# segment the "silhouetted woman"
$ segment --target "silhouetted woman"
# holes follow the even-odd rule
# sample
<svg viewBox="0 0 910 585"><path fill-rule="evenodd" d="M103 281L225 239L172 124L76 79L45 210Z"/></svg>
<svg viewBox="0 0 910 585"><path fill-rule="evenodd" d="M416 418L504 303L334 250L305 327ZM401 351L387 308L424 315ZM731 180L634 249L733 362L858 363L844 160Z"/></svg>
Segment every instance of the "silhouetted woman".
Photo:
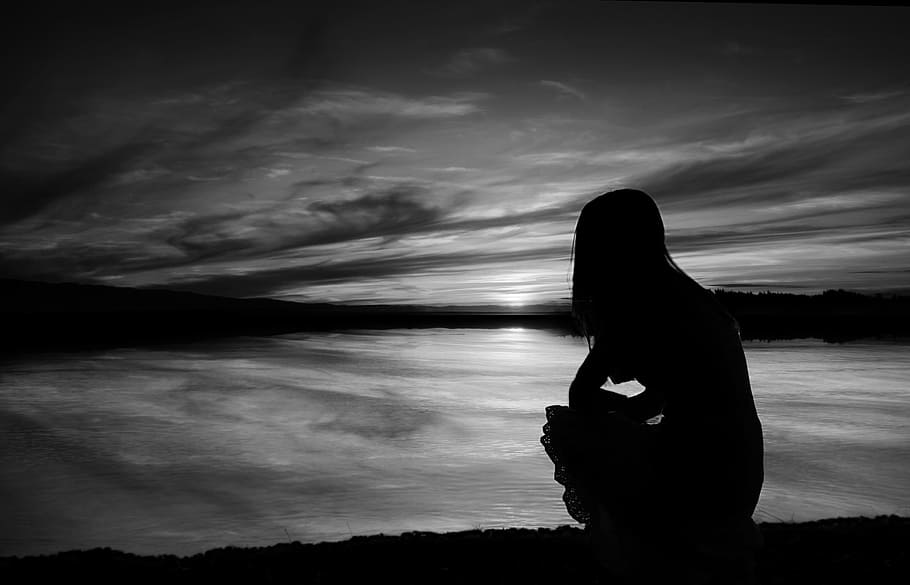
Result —
<svg viewBox="0 0 910 585"><path fill-rule="evenodd" d="M633 582L748 583L754 579L753 553L760 539L752 518L763 480L763 450L761 426L754 405L747 368L736 323L711 294L678 268L665 247L663 223L656 202L643 191L624 189L603 194L585 205L577 222L573 252L572 308L590 348L570 387L567 406L549 406L542 443L556 466L556 479L565 486L564 502L573 518L587 525L598 560L609 572ZM601 387L605 384L634 380L644 386L644 391L631 397Z"/></svg>

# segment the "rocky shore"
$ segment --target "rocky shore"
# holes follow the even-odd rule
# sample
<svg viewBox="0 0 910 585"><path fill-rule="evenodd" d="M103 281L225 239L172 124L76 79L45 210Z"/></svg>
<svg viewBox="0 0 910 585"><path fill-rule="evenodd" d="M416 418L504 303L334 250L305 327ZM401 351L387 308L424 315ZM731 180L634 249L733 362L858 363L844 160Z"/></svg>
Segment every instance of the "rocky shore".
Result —
<svg viewBox="0 0 910 585"><path fill-rule="evenodd" d="M303 544L292 542L257 548L221 548L190 556L143 556L107 549L62 552L53 555L0 558L0 575L5 583L161 583L169 585L187 583L416 583L527 584L536 583L567 584L600 583L587 551L585 535L580 528L565 526L553 529L492 529L445 533L412 532L396 536L380 535L354 537L345 541ZM789 584L867 584L906 583L910 569L910 517L882 516L874 518L841 518L802 523L760 523L765 543L758 564L759 581L766 585Z"/></svg>

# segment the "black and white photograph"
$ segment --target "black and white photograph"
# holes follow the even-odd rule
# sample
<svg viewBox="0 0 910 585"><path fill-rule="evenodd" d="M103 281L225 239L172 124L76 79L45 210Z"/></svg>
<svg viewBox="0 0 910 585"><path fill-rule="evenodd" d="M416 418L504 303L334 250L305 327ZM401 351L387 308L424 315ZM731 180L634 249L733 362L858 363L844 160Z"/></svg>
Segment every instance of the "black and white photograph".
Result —
<svg viewBox="0 0 910 585"><path fill-rule="evenodd" d="M904 583L910 570L910 6L899 3L489 0L485 1L219 0L134 2L33 0L5 6L0 23L0 575L4 583L327 583L704 585Z"/></svg>

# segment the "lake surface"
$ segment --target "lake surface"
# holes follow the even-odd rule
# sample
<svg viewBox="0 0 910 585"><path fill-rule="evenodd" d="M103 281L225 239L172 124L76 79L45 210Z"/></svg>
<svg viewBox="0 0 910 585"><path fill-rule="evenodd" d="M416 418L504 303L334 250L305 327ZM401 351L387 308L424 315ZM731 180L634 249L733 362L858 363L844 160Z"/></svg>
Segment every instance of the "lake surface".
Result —
<svg viewBox="0 0 910 585"><path fill-rule="evenodd" d="M535 329L429 329L283 335L269 338L239 338L151 349L120 349L8 359L0 362L0 555L49 553L67 549L108 546L132 552L189 554L224 545L266 545L289 540L313 541L345 539L352 535L424 530L447 531L473 528L554 526L574 523L565 510L551 464L539 443L546 405L566 402L566 389L586 351L585 341ZM803 341L744 344L766 443L766 480L756 520L804 520L847 515L910 514L910 343L877 341L836 344Z"/></svg>

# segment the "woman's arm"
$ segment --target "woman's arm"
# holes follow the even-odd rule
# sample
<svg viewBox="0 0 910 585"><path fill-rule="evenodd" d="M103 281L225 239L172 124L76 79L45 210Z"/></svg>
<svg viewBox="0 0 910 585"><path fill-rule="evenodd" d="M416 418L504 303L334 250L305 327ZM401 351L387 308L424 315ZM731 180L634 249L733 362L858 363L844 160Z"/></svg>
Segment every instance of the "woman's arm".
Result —
<svg viewBox="0 0 910 585"><path fill-rule="evenodd" d="M594 403L602 404L598 396L600 392L600 388L608 379L608 356L603 343L595 343L580 366L569 388L569 407L584 410L597 408Z"/></svg>
<svg viewBox="0 0 910 585"><path fill-rule="evenodd" d="M646 389L642 392L630 397L601 388L609 376L609 356L604 344L595 344L594 348L590 351L581 365L569 389L569 407L593 413L600 412L618 411L636 420L643 421L659 413L662 405L662 397Z"/></svg>

